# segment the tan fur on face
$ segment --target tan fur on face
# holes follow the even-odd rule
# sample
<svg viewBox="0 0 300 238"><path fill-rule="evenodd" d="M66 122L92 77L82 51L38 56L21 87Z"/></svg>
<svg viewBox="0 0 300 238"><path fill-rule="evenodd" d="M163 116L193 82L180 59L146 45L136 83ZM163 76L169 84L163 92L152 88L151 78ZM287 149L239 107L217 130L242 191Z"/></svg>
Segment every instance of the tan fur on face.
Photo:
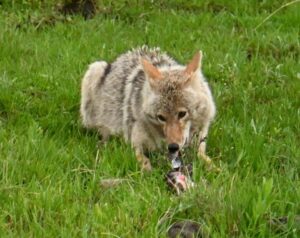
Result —
<svg viewBox="0 0 300 238"><path fill-rule="evenodd" d="M164 127L164 133L166 137L166 140L168 144L175 143L179 145L183 145L184 141L184 125L185 123L178 121L180 120L175 120L173 119L165 124Z"/></svg>

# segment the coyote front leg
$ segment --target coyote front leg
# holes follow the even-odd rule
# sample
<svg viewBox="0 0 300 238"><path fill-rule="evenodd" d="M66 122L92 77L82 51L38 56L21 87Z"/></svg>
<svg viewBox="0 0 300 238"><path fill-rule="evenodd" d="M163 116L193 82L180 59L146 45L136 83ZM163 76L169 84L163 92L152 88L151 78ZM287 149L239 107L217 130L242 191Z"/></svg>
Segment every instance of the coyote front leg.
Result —
<svg viewBox="0 0 300 238"><path fill-rule="evenodd" d="M146 157L140 149L135 149L135 152L136 158L139 163L141 167L142 171L151 171L152 169L152 168L149 158Z"/></svg>
<svg viewBox="0 0 300 238"><path fill-rule="evenodd" d="M211 161L210 157L206 155L206 141L209 127L209 123L202 128L202 129L199 134L199 143L198 152L198 156L202 159L208 164L211 164L212 161Z"/></svg>
<svg viewBox="0 0 300 238"><path fill-rule="evenodd" d="M136 122L133 126L132 130L131 139L132 146L134 147L135 151L136 158L140 166L143 171L151 171L152 169L151 163L149 159L144 154L144 147L146 143L147 145L147 136L142 128Z"/></svg>

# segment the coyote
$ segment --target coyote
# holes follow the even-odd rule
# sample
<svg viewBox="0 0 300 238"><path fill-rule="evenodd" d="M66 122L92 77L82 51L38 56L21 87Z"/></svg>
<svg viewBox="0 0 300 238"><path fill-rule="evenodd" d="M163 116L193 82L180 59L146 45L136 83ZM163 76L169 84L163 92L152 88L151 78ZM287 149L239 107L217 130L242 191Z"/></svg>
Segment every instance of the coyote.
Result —
<svg viewBox="0 0 300 238"><path fill-rule="evenodd" d="M87 128L96 128L105 141L111 134L121 134L135 149L136 157L143 170L151 170L151 162L143 153L159 148L167 143L169 148L180 149L188 145L194 133L199 132L199 142L198 155L208 163L212 160L205 154L206 144L206 139L209 127L215 115L215 104L209 87L201 71L201 65L202 55L201 51L197 52L187 66L181 65L165 53L161 52L159 48L150 48L143 46L121 55L112 64L104 61L98 61L91 64L83 77L81 91L81 105L80 109L83 125Z"/></svg>

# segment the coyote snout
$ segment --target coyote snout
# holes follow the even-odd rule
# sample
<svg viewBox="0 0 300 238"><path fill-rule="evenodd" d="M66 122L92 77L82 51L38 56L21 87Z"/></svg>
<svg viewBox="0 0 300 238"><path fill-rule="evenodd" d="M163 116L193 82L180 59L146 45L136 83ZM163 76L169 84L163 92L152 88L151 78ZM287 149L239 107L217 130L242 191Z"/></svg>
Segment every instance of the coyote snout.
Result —
<svg viewBox="0 0 300 238"><path fill-rule="evenodd" d="M143 47L128 52L120 56L112 64L102 61L91 64L83 79L81 93L81 114L85 127L95 128L106 138L112 134L122 134L132 145L135 149L137 158L143 169L150 170L151 166L149 159L143 155L146 150L153 150L160 147L162 140L170 147L181 148L188 145L194 132L199 131L199 155L209 162L209 158L205 155L205 139L211 122L215 114L215 105L210 90L201 70L201 64L202 56L201 52L197 52L191 61L185 66L179 64L165 53L161 53L158 48L152 49Z"/></svg>
<svg viewBox="0 0 300 238"><path fill-rule="evenodd" d="M184 117L186 117L187 112L183 111L179 111L177 116L178 118L165 119L162 115L158 115L159 120L162 122L163 126L163 132L166 139L166 141L168 145L172 144L176 144L180 147L178 148L180 149L186 145L188 143L190 135L190 129L191 125L190 121L186 121L185 122Z"/></svg>
<svg viewBox="0 0 300 238"><path fill-rule="evenodd" d="M165 126L164 131L166 136L166 140L168 144L178 144L179 148L182 148L186 141L186 139L184 136L184 132L183 134L184 129L182 125L179 124L181 123L175 122L171 122L170 124Z"/></svg>

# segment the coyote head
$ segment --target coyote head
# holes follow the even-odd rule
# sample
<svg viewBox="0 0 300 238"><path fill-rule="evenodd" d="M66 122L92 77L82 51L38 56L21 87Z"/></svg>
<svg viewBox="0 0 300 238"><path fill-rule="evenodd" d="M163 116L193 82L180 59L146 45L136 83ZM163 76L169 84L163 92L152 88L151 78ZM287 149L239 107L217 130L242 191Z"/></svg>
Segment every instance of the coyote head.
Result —
<svg viewBox="0 0 300 238"><path fill-rule="evenodd" d="M193 133L202 126L202 122L208 118L208 97L205 82L200 69L202 54L201 52L197 52L187 66L165 66L158 68L145 59L142 59L143 70L144 70L146 77L146 82L143 94L143 104L142 109L146 120L154 125L161 133L165 139L168 145L175 144L180 148L188 144Z"/></svg>

